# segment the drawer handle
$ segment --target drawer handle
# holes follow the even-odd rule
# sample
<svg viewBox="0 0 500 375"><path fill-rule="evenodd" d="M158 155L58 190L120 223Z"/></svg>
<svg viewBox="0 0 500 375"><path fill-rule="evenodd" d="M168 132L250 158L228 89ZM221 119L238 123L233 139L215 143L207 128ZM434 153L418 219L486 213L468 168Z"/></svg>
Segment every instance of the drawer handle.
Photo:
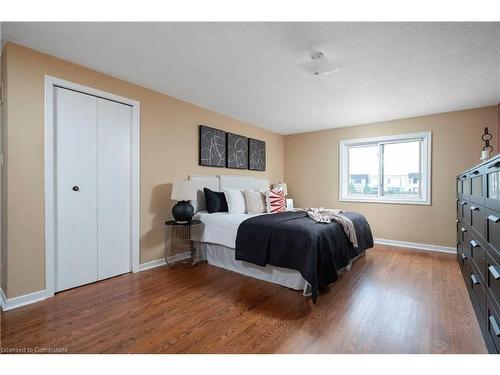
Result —
<svg viewBox="0 0 500 375"><path fill-rule="evenodd" d="M479 174L479 170L475 170L475 171L471 173L475 175Z"/></svg>
<svg viewBox="0 0 500 375"><path fill-rule="evenodd" d="M471 206L470 209L471 211L475 211L480 209L479 208L475 206Z"/></svg>
<svg viewBox="0 0 500 375"><path fill-rule="evenodd" d="M461 253L461 256L463 260L466 260L467 258L467 256L463 253Z"/></svg>
<svg viewBox="0 0 500 375"><path fill-rule="evenodd" d="M463 202L462 200L461 205L466 205L467 203L468 202Z"/></svg>
<svg viewBox="0 0 500 375"><path fill-rule="evenodd" d="M478 247L479 245L476 241L472 240L471 239L470 243L473 248Z"/></svg>
<svg viewBox="0 0 500 375"><path fill-rule="evenodd" d="M498 223L500 220L500 218L497 217L493 215L489 215L488 218L488 220L493 221L491 222Z"/></svg>
<svg viewBox="0 0 500 375"><path fill-rule="evenodd" d="M473 274L471 274L470 278L471 278L473 285L475 285L480 284L475 275Z"/></svg>
<svg viewBox="0 0 500 375"><path fill-rule="evenodd" d="M460 227L462 228L460 229L462 233L467 232L467 229L463 228L465 227Z"/></svg>
<svg viewBox="0 0 500 375"><path fill-rule="evenodd" d="M496 280L500 279L500 274L497 270L495 266L491 265L488 269L490 273L493 277Z"/></svg>
<svg viewBox="0 0 500 375"><path fill-rule="evenodd" d="M491 164L487 167L488 169L496 167L500 167L500 161L498 161L496 162L492 164Z"/></svg>
<svg viewBox="0 0 500 375"><path fill-rule="evenodd" d="M489 316L489 318L490 324L493 330L495 335L498 337L500 336L500 329L496 320L494 316Z"/></svg>

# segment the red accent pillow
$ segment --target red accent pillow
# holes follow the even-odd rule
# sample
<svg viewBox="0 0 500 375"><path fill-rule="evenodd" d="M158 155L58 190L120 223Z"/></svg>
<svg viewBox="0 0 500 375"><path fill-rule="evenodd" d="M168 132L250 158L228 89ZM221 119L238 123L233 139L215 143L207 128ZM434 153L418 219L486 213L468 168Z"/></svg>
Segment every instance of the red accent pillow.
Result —
<svg viewBox="0 0 500 375"><path fill-rule="evenodd" d="M285 212L286 210L286 202L285 195L280 191L269 189L267 193L267 212L270 213L276 213Z"/></svg>

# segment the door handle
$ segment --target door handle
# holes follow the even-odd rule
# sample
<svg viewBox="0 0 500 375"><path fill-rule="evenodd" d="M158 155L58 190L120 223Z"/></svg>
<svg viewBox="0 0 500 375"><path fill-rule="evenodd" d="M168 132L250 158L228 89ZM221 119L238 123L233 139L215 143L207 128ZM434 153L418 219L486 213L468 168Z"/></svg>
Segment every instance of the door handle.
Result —
<svg viewBox="0 0 500 375"><path fill-rule="evenodd" d="M472 240L471 239L470 243L473 249L474 248L479 246L479 245L476 241Z"/></svg>
<svg viewBox="0 0 500 375"><path fill-rule="evenodd" d="M479 172L478 170L474 170L476 171L472 172L472 174L476 175L480 173Z"/></svg>
<svg viewBox="0 0 500 375"><path fill-rule="evenodd" d="M489 316L489 318L490 324L494 332L494 333L497 337L500 336L500 329L496 320L494 316Z"/></svg>
<svg viewBox="0 0 500 375"><path fill-rule="evenodd" d="M466 260L467 258L467 256L463 253L461 253L461 256L463 260Z"/></svg>
<svg viewBox="0 0 500 375"><path fill-rule="evenodd" d="M470 277L472 281L472 282L474 285L479 284L480 284L475 275L473 274L472 273Z"/></svg>
<svg viewBox="0 0 500 375"><path fill-rule="evenodd" d="M500 167L500 161L498 161L496 162L492 164L491 164L487 167L488 169L496 167Z"/></svg>
<svg viewBox="0 0 500 375"><path fill-rule="evenodd" d="M78 186L73 186L72 190L76 192L78 192L80 190Z"/></svg>
<svg viewBox="0 0 500 375"><path fill-rule="evenodd" d="M472 206L471 205L470 210L473 211L479 210L479 208L474 206Z"/></svg>
<svg viewBox="0 0 500 375"><path fill-rule="evenodd" d="M488 221L489 220L495 223L498 223L500 220L499 218L493 215L489 215L488 217Z"/></svg>
<svg viewBox="0 0 500 375"><path fill-rule="evenodd" d="M462 200L461 205L465 205L468 203L463 201Z"/></svg>
<svg viewBox="0 0 500 375"><path fill-rule="evenodd" d="M497 270L495 266L491 265L488 269L490 273L493 277L496 280L500 279L500 274Z"/></svg>

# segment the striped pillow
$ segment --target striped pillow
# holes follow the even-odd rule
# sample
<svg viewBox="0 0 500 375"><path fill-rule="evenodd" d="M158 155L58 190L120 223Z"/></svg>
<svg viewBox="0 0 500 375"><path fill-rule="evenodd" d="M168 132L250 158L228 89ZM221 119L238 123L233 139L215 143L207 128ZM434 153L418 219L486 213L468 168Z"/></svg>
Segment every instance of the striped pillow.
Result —
<svg viewBox="0 0 500 375"><path fill-rule="evenodd" d="M267 210L268 213L276 213L285 212L286 210L286 202L285 195L280 191L269 189L267 192L266 196Z"/></svg>

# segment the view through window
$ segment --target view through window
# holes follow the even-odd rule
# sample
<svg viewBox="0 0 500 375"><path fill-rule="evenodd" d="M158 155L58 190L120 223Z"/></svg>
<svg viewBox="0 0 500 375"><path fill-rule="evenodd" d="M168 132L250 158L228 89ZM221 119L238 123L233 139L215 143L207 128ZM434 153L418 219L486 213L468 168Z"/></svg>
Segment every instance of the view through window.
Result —
<svg viewBox="0 0 500 375"><path fill-rule="evenodd" d="M429 178L427 174L430 157L430 133L422 133L415 135L386 137L369 140L365 139L359 140L341 141L341 199L348 200L368 200L381 201L388 200L392 202L428 203L430 194L427 187Z"/></svg>

